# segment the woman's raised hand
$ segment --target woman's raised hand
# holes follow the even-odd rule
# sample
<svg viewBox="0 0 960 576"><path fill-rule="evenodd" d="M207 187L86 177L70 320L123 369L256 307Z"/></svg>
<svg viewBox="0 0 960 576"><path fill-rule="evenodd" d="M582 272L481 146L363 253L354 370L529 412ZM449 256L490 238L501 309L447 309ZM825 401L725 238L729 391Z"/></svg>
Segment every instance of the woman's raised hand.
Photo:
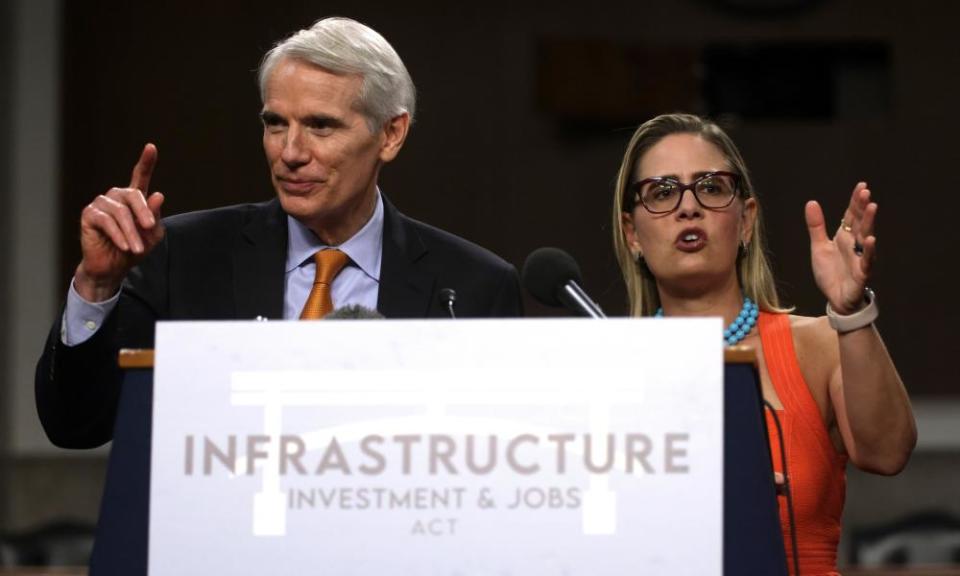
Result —
<svg viewBox="0 0 960 576"><path fill-rule="evenodd" d="M864 290L876 256L876 237L874 233L874 225L878 207L876 203L871 201L871 193L864 181L855 186L848 206L833 237L829 237L822 209L817 201L807 202L805 209L805 217L810 237L812 267L816 283L835 312L842 315L851 314L864 305Z"/></svg>

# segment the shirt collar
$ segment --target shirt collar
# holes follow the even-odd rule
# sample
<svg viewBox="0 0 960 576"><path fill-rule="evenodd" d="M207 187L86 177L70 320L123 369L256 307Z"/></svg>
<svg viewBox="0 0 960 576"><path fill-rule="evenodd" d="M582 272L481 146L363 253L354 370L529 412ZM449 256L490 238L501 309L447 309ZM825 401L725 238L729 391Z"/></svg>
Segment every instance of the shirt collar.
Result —
<svg viewBox="0 0 960 576"><path fill-rule="evenodd" d="M384 208L379 189L376 189L376 205L372 216L362 228L346 241L336 247L349 256L353 264L374 280L379 281L381 264L384 215ZM313 232L292 216L287 215L288 225L288 249L285 269L288 274L311 259L316 251L331 247L322 242Z"/></svg>

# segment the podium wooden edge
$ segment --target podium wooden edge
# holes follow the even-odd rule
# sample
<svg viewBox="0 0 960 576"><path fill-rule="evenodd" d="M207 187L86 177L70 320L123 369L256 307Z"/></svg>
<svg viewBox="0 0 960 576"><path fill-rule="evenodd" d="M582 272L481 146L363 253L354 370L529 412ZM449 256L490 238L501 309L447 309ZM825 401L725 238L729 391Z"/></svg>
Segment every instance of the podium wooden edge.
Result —
<svg viewBox="0 0 960 576"><path fill-rule="evenodd" d="M118 365L124 369L149 369L154 367L155 354L153 349L121 349L118 356ZM759 370L755 351L752 347L742 346L727 347L724 351L724 361L728 364L752 364L755 369Z"/></svg>
<svg viewBox="0 0 960 576"><path fill-rule="evenodd" d="M121 369L150 369L154 367L154 360L155 354L153 349L120 349L118 356L118 364Z"/></svg>
<svg viewBox="0 0 960 576"><path fill-rule="evenodd" d="M759 367L756 354L756 350L752 347L742 346L734 346L725 348L724 353L724 362L727 364L751 364L759 373Z"/></svg>

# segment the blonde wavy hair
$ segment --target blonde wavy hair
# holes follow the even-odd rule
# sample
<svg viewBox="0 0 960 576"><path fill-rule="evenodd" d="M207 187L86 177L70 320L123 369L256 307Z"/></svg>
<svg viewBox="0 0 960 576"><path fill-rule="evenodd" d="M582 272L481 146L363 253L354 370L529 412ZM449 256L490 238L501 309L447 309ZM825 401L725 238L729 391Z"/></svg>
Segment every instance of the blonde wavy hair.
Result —
<svg viewBox="0 0 960 576"><path fill-rule="evenodd" d="M725 157L733 171L740 175L740 192L743 198L753 198L756 203L756 218L749 244L742 250L737 262L739 283L743 293L754 301L761 310L775 312L789 311L781 307L767 253L761 207L742 156L728 135L715 122L690 114L675 113L657 116L639 127L630 140L618 173L614 195L612 223L614 249L622 272L628 293L631 316L652 316L660 305L656 280L644 262L636 260L627 243L623 225L624 203L627 187L631 184L634 167L646 152L666 136L679 133L696 135L715 145Z"/></svg>

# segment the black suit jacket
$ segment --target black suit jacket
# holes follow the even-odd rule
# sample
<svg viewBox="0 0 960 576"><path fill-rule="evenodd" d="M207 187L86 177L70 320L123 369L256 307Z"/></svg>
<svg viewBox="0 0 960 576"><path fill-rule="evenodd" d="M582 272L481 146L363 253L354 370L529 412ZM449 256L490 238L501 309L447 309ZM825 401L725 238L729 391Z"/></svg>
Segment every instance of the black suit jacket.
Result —
<svg viewBox="0 0 960 576"><path fill-rule="evenodd" d="M112 438L121 378L116 356L120 348L153 348L155 321L174 319L196 320L282 318L287 247L287 217L276 199L264 203L234 206L174 216L166 219L167 236L126 279L118 305L92 339L72 348L61 345L59 317L51 331L37 369L35 387L38 412L45 431L55 445L70 448L89 448L103 444ZM378 309L386 318L422 318L447 316L438 294L443 287L455 289L457 317L509 317L522 315L517 270L494 254L458 237L402 215L384 197L384 225Z"/></svg>
<svg viewBox="0 0 960 576"><path fill-rule="evenodd" d="M155 321L162 319L225 319L282 318L284 294L284 272L287 250L287 219L277 200L260 204L235 206L167 218L167 236L125 280L119 303L95 335L83 344L69 348L60 343L60 320L53 326L37 369L35 386L38 411L47 436L59 447L92 448L113 439L90 570L91 576L147 574L152 376L144 371L133 371L124 377L117 365L118 350L124 347L153 347ZM521 301L516 270L497 256L460 238L403 216L384 199L384 228L378 310L388 318L446 317L437 292L450 287L457 292L456 310L459 317L505 317L521 315Z"/></svg>

